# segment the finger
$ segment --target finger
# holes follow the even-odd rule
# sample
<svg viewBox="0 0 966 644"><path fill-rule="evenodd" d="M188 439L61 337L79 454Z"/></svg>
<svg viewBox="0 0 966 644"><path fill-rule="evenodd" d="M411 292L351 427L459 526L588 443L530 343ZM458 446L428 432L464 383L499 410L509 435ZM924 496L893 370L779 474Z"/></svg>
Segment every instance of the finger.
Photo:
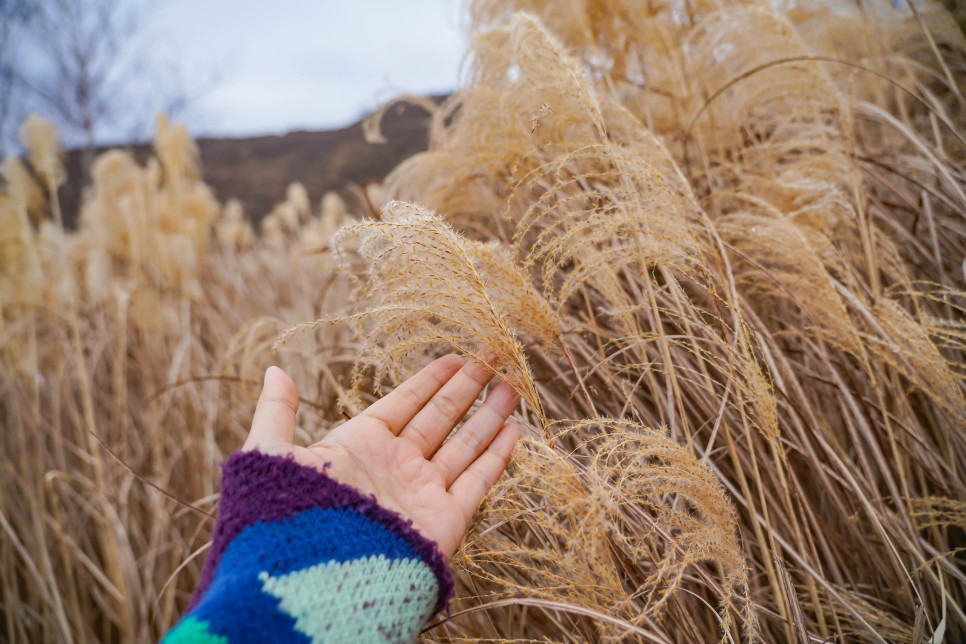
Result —
<svg viewBox="0 0 966 644"><path fill-rule="evenodd" d="M294 444L297 411L299 401L296 385L282 369L272 366L267 369L261 394L257 403L250 433L242 449L247 450L254 449L262 444L279 443Z"/></svg>
<svg viewBox="0 0 966 644"><path fill-rule="evenodd" d="M463 361L457 354L449 354L432 362L364 411L359 415L375 418L387 426L393 434L398 434L440 389L463 365Z"/></svg>
<svg viewBox="0 0 966 644"><path fill-rule="evenodd" d="M514 448L520 437L520 430L516 423L511 422L504 424L488 447L455 481L448 490L457 501L464 515L466 522L469 523L487 492L495 483L508 465Z"/></svg>
<svg viewBox="0 0 966 644"><path fill-rule="evenodd" d="M482 406L439 450L432 459L441 468L447 488L486 450L515 407L519 398L514 390L503 381L491 390Z"/></svg>
<svg viewBox="0 0 966 644"><path fill-rule="evenodd" d="M399 435L415 442L426 458L430 457L473 404L483 389L493 376L492 370L472 359L466 363L429 401L412 419Z"/></svg>

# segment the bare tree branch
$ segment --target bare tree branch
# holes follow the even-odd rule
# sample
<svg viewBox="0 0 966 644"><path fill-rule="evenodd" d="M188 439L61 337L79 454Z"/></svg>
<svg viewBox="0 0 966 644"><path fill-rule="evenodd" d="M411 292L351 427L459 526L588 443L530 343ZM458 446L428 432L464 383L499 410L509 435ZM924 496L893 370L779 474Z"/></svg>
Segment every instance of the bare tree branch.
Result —
<svg viewBox="0 0 966 644"><path fill-rule="evenodd" d="M4 87L0 102L0 152L9 153L19 148L16 132L20 122L29 112L35 111L54 121L60 129L67 145L85 149L85 178L96 146L109 134L146 132L156 112L185 106L192 101L180 82L171 82L171 76L160 73L158 60L152 56L144 26L150 7L146 0L0 0L0 83Z"/></svg>

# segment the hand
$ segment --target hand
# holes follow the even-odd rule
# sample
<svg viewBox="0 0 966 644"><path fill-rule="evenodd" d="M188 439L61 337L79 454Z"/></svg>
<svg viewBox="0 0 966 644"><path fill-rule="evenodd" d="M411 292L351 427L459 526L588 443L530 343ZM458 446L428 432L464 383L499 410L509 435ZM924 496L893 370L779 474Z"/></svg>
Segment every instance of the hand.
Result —
<svg viewBox="0 0 966 644"><path fill-rule="evenodd" d="M437 359L359 415L330 432L324 439L306 448L294 445L298 397L295 383L279 367L268 368L250 432L243 449L278 455L292 454L297 462L322 470L340 482L374 495L380 504L412 520L415 529L438 544L439 551L448 559L454 553L483 497L505 469L521 431L516 424L507 420L519 398L508 384L500 382L490 392L482 406L449 440L443 443L493 377L491 372L477 362L464 362L453 354Z"/></svg>

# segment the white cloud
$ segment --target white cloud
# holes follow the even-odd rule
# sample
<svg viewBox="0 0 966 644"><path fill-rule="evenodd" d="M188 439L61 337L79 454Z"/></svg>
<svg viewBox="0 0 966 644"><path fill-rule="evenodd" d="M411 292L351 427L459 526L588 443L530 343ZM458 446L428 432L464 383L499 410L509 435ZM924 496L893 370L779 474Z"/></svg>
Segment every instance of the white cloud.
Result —
<svg viewBox="0 0 966 644"><path fill-rule="evenodd" d="M199 96L184 117L195 134L241 135L284 132L292 129L337 127L351 122L386 98L400 92L430 93L454 90L467 44L459 23L460 5L454 0L368 1L364 2L276 0L271 3L231 0L172 0L149 15L148 32L161 44L158 55L173 59L182 70L188 88L198 88L217 70L221 78Z"/></svg>

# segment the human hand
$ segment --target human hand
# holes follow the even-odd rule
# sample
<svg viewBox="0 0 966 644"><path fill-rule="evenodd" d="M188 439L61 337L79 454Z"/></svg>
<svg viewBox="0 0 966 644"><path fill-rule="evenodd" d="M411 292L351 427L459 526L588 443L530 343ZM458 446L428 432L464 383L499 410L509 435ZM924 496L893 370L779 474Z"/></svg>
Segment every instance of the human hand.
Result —
<svg viewBox="0 0 966 644"><path fill-rule="evenodd" d="M296 462L323 470L337 481L374 495L379 503L413 521L413 528L437 543L439 550L447 559L453 555L483 497L505 469L521 431L516 424L507 420L519 398L508 384L500 382L490 392L483 404L448 441L444 442L494 375L478 362L464 362L455 353L436 360L360 414L330 432L324 439L305 448L294 444L298 395L294 381L278 367L268 368L250 432L243 449L278 455L292 454Z"/></svg>

